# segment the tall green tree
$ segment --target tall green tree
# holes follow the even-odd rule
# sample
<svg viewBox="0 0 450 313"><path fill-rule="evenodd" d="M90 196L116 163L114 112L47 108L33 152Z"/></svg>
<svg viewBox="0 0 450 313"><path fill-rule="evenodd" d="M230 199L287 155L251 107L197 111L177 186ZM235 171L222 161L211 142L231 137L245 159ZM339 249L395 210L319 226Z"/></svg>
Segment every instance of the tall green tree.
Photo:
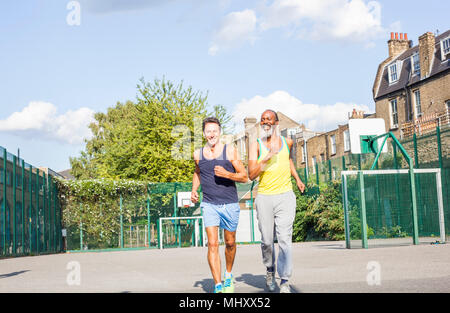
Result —
<svg viewBox="0 0 450 313"><path fill-rule="evenodd" d="M232 124L232 116L228 113L226 108L222 105L218 104L220 105L217 105L213 106L213 110L212 115L216 117L220 122L222 126L222 133L225 134L231 134L234 130L234 124Z"/></svg>
<svg viewBox="0 0 450 313"><path fill-rule="evenodd" d="M93 178L131 179L158 182L189 181L194 169L194 163L191 158L195 143L201 146L201 120L209 114L207 107L207 96L191 87L184 87L183 83L175 84L164 79L155 79L151 84L142 79L137 86L138 93L136 102L117 103L115 107L109 108L106 113L96 113L94 122L90 126L93 135L91 139L86 141L86 147L79 157L71 158L72 174L78 179Z"/></svg>

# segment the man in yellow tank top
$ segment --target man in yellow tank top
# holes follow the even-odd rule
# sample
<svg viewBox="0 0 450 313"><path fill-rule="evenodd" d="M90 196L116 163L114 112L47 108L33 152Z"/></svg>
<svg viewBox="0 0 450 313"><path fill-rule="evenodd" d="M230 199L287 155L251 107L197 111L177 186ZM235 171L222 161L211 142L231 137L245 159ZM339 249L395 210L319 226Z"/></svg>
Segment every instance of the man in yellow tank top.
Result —
<svg viewBox="0 0 450 313"><path fill-rule="evenodd" d="M305 186L299 177L297 173L290 154L293 145L293 141L278 134L278 117L275 111L267 110L261 115L260 125L263 136L250 146L248 167L249 173L249 178L253 180L259 177L258 194L255 203L261 236L261 244L263 263L266 267L266 284L269 290L273 292L276 288L275 275L276 269L281 280L280 287L280 293L290 293L289 279L292 273L292 258L291 253L293 224L296 211L296 198L292 188L291 175L295 179L298 190L303 193ZM274 234L277 239L279 247L279 254L275 263Z"/></svg>

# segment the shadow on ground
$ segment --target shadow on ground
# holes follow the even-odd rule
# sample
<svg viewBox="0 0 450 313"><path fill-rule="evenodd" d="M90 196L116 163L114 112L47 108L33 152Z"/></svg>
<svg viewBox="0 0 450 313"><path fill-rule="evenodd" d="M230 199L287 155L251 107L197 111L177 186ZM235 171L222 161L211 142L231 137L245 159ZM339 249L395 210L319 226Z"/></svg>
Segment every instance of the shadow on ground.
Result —
<svg viewBox="0 0 450 313"><path fill-rule="evenodd" d="M25 272L29 272L29 270L24 270L22 271L13 272L6 274L0 274L0 279L6 278L19 275L25 273Z"/></svg>
<svg viewBox="0 0 450 313"><path fill-rule="evenodd" d="M194 287L201 287L204 292L210 293L214 291L214 285L215 287L214 280L212 279L203 279L203 280L195 282L194 285Z"/></svg>
<svg viewBox="0 0 450 313"><path fill-rule="evenodd" d="M246 273L234 278L237 283L243 283L254 288L257 288L258 290L252 292L259 293L267 293L269 292L266 286L265 279L265 275L255 275L248 273ZM204 279L194 283L194 287L201 287L204 292L210 293L214 291L214 283L213 279ZM295 286L291 285L291 293L301 293ZM279 281L274 293L280 293L279 285ZM234 291L240 293L237 287Z"/></svg>

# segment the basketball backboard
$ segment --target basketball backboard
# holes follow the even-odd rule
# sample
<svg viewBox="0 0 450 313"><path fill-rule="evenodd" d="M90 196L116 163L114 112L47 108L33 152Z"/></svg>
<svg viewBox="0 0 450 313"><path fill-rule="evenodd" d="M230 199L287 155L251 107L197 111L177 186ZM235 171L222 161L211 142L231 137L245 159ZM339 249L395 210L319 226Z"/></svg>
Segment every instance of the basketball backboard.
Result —
<svg viewBox="0 0 450 313"><path fill-rule="evenodd" d="M349 131L351 150L352 154L374 153L378 152L383 143L384 138L380 138L375 142L371 143L369 139L385 134L386 132L384 119L378 118L368 118L366 119L349 119ZM387 145L384 145L382 153L387 153L388 151Z"/></svg>
<svg viewBox="0 0 450 313"><path fill-rule="evenodd" d="M191 201L191 192L178 192L177 197L177 201L178 207L194 207L194 205Z"/></svg>

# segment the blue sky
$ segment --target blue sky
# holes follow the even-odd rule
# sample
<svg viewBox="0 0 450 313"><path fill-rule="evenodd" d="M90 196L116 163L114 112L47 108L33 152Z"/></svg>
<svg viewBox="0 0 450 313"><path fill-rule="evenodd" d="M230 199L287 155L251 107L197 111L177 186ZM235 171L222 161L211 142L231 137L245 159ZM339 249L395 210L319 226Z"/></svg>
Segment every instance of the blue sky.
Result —
<svg viewBox="0 0 450 313"><path fill-rule="evenodd" d="M237 130L241 129L243 117L258 114L267 107L282 111L310 128L320 131L332 129L346 122L347 112L354 108L373 112L372 87L378 64L387 57L387 42L391 32L407 33L416 45L420 35L428 31L441 33L449 29L450 1L424 1L307 0L84 0L74 1L58 0L0 1L0 145L15 153L20 147L20 154L28 163L60 171L70 167L69 156L78 156L84 145L82 140L90 135L86 127L95 112L103 112L117 102L136 99L136 85L142 76L148 81L163 77L174 82L182 81L196 90L207 92L209 105L222 104L234 115Z"/></svg>

